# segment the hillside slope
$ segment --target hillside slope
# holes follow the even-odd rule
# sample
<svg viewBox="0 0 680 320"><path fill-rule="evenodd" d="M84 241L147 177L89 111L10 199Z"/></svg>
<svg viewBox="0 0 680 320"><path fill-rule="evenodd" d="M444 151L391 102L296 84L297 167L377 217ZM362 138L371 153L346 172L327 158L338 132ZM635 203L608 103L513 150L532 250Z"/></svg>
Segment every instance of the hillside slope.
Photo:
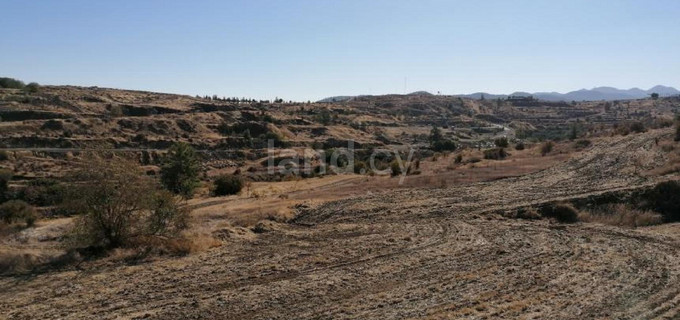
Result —
<svg viewBox="0 0 680 320"><path fill-rule="evenodd" d="M295 225L272 224L253 238L184 258L168 258L144 264L102 266L84 271L62 271L25 278L0 279L0 312L13 319L52 318L143 318L304 319L323 318L361 319L540 318L580 319L589 318L677 318L680 313L680 225L671 225L630 230L594 224L561 224L545 220L514 220L498 214L526 205L586 197L612 191L642 187L677 176L647 177L635 168L653 168L665 162L664 155L654 147L655 139L670 136L670 129L614 138L574 159L543 171L521 177L438 189L394 191L334 202L302 211Z"/></svg>

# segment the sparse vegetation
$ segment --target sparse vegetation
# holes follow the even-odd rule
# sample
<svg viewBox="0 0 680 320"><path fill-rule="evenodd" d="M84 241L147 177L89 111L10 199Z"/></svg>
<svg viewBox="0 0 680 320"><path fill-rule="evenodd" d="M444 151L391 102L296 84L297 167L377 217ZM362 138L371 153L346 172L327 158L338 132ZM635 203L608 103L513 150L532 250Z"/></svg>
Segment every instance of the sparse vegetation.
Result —
<svg viewBox="0 0 680 320"><path fill-rule="evenodd" d="M649 210L638 210L633 208L629 205L623 204L608 205L604 210L600 212L584 211L579 213L578 218L580 221L587 222L593 222L624 227L630 227L632 228L659 224L663 222L663 218L661 215Z"/></svg>
<svg viewBox="0 0 680 320"><path fill-rule="evenodd" d="M0 204L0 220L7 224L22 222L28 227L32 227L37 219L37 214L34 208L27 203L23 201L19 200L11 200Z"/></svg>
<svg viewBox="0 0 680 320"><path fill-rule="evenodd" d="M67 193L67 189L65 185L56 180L52 179L41 178L29 182L28 186L20 190L18 197L19 198L33 205L40 206L54 206L62 203Z"/></svg>
<svg viewBox="0 0 680 320"><path fill-rule="evenodd" d="M521 141L519 142L515 145L515 149L519 151L523 150L525 149L525 145L524 142Z"/></svg>

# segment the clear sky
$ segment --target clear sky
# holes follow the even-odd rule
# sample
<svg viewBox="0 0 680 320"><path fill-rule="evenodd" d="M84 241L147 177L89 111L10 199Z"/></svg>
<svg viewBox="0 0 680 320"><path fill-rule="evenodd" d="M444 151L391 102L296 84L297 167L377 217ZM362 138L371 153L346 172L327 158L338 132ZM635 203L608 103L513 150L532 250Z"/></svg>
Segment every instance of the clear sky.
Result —
<svg viewBox="0 0 680 320"><path fill-rule="evenodd" d="M449 94L482 91L497 93L520 91L567 91L604 85L622 88L639 87L646 89L657 84L680 87L680 1L674 0L459 1L403 0L213 1L91 1L46 1L0 0L0 75L47 84L66 84L135 89L191 94L211 94L268 99L276 97L302 101L336 95L402 93L420 90Z"/></svg>

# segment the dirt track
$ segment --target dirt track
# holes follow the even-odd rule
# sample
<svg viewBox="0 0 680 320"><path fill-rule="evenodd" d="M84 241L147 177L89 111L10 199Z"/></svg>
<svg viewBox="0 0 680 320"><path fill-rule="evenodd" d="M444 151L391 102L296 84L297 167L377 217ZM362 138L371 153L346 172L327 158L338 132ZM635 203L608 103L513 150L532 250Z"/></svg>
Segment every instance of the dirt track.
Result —
<svg viewBox="0 0 680 320"><path fill-rule="evenodd" d="M507 219L493 213L499 210L651 184L655 181L638 175L634 165L652 168L664 159L652 150L653 137L669 133L657 131L639 135L615 138L612 146L597 146L577 159L528 176L440 189L396 191L334 202L304 212L298 219L299 225L270 224L271 231L258 235L253 241L242 241L184 258L165 258L153 263L105 266L96 270L55 272L27 278L7 278L0 280L0 313L9 318L156 318L299 319L361 319L536 318L586 319L591 318L656 318L677 319L680 313L680 225L671 225L633 230L590 224L563 225L545 220L534 221ZM664 228L658 234L654 228Z"/></svg>

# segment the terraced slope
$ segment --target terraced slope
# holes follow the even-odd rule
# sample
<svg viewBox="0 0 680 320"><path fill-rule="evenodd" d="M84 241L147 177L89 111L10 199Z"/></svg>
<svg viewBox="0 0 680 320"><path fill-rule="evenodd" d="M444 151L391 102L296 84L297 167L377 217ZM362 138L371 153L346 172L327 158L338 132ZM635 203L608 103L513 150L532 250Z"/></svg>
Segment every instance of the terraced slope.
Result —
<svg viewBox="0 0 680 320"><path fill-rule="evenodd" d="M255 238L183 258L170 258L139 265L115 265L81 271L54 272L27 278L7 278L0 280L0 312L11 319L56 318L82 318L103 319L124 318L325 319L418 319L483 318L570 319L608 318L617 319L677 319L680 314L680 224L630 230L593 224L560 224L546 220L518 220L505 218L495 213L523 206L645 186L657 181L642 175L643 169L655 167L665 161L653 146L654 138L667 135L670 131L654 131L643 134L616 138L608 145L597 146L576 159L529 176L441 189L397 191L338 201L302 212L295 225L270 224Z"/></svg>

